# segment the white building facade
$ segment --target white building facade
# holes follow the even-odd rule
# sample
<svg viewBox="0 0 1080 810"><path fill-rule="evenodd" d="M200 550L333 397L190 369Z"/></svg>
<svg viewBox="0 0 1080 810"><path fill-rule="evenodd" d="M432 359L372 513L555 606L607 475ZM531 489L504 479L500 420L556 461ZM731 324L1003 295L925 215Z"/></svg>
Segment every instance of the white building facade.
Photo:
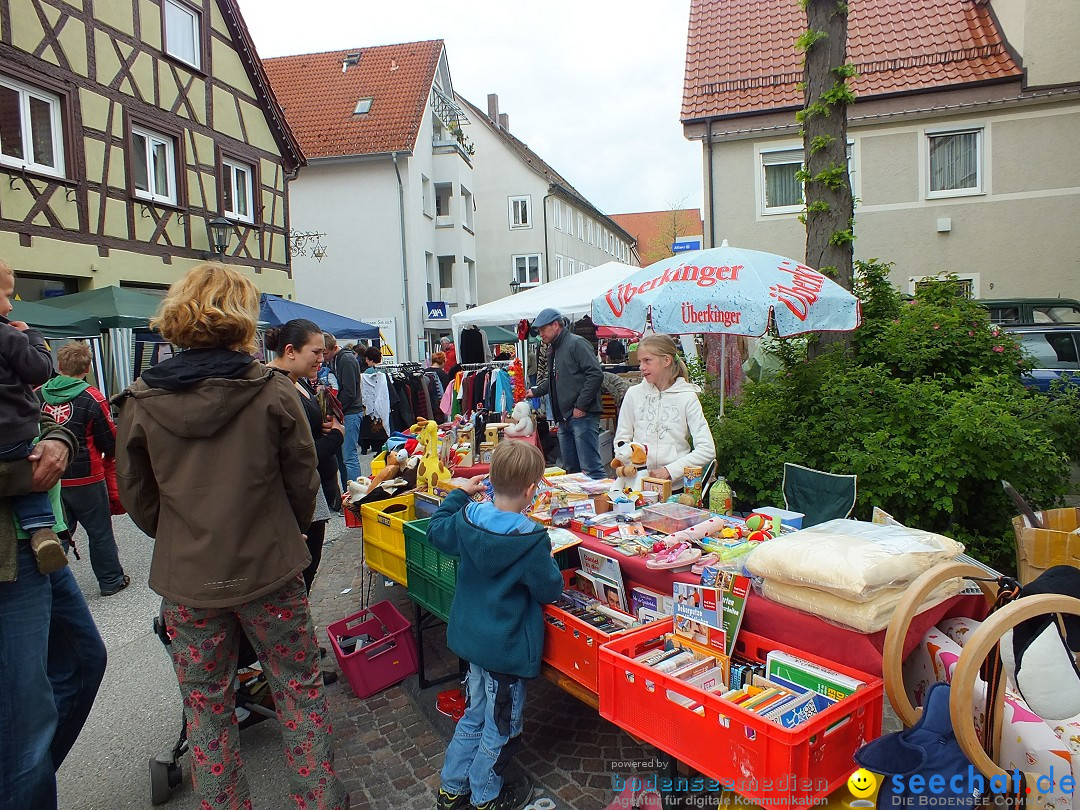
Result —
<svg viewBox="0 0 1080 810"><path fill-rule="evenodd" d="M496 300L510 293L514 286L523 289L577 273L613 260L636 265L632 236L583 197L574 187L510 132L508 115L499 113L497 96L489 93L486 113L459 96L471 125L466 130L475 147L473 178L475 197L476 273L479 284L478 304Z"/></svg>
<svg viewBox="0 0 1080 810"><path fill-rule="evenodd" d="M443 42L435 41L266 60L268 72L290 122L296 121L300 139L311 147L309 164L291 184L290 216L293 232L317 233L325 255L293 255L296 299L304 303L381 326L395 363L421 359L438 336L449 333L449 315L478 301L477 242L474 231L473 162L467 140L458 134L465 117L455 101Z"/></svg>

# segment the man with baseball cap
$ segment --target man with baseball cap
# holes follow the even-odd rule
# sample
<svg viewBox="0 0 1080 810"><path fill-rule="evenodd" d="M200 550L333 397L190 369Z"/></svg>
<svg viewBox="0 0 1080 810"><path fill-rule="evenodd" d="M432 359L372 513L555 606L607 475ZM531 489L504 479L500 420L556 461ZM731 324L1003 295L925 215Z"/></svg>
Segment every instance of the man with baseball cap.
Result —
<svg viewBox="0 0 1080 810"><path fill-rule="evenodd" d="M546 378L538 381L535 387L526 392L528 396L550 395L551 407L557 424L563 467L570 473L582 471L594 479L604 478L606 474L600 459L598 436L598 418L601 412L601 388L603 370L591 345L584 339L568 330L569 320L552 307L540 312L533 322L542 339L549 347Z"/></svg>

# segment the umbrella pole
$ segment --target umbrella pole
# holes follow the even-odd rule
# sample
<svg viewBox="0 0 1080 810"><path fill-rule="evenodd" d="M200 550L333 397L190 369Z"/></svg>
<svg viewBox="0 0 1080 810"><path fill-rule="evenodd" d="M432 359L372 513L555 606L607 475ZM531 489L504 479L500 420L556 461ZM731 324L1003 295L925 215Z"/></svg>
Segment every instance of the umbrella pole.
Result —
<svg viewBox="0 0 1080 810"><path fill-rule="evenodd" d="M726 344L726 334L722 334L721 345L720 380L720 408L719 413L720 417L724 417L725 405L725 392L726 362L727 347Z"/></svg>

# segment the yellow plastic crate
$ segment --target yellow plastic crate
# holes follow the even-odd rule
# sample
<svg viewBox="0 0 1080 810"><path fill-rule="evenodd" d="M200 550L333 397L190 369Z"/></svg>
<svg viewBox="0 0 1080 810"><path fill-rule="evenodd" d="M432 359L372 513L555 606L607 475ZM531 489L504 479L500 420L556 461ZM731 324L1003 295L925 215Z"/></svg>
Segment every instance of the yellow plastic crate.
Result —
<svg viewBox="0 0 1080 810"><path fill-rule="evenodd" d="M382 451L372 459L370 474L373 477L381 470L385 467L386 461L386 451Z"/></svg>
<svg viewBox="0 0 1080 810"><path fill-rule="evenodd" d="M382 574L403 586L407 586L407 574L405 554L404 524L416 519L413 493L361 506L363 529L363 550L367 567Z"/></svg>

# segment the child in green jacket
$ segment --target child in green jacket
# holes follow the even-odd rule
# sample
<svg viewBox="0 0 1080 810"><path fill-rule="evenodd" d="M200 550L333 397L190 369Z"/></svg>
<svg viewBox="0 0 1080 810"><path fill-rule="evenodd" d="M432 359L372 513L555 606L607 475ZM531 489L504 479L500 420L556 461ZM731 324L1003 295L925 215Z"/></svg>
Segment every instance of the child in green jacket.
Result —
<svg viewBox="0 0 1080 810"><path fill-rule="evenodd" d="M470 805L480 810L516 810L530 802L533 787L528 778L504 782L503 771L519 742L527 680L539 675L544 633L541 605L555 601L563 590L563 579L552 557L547 530L521 514L532 502L546 466L542 454L531 443L509 439L499 443L492 456L490 479L494 492L494 503L473 503L469 497L485 488L482 475L450 494L430 521L428 539L442 551L460 558L456 594L452 604L447 637L450 649L469 663L466 710L447 749L437 805L438 810L466 810Z"/></svg>

